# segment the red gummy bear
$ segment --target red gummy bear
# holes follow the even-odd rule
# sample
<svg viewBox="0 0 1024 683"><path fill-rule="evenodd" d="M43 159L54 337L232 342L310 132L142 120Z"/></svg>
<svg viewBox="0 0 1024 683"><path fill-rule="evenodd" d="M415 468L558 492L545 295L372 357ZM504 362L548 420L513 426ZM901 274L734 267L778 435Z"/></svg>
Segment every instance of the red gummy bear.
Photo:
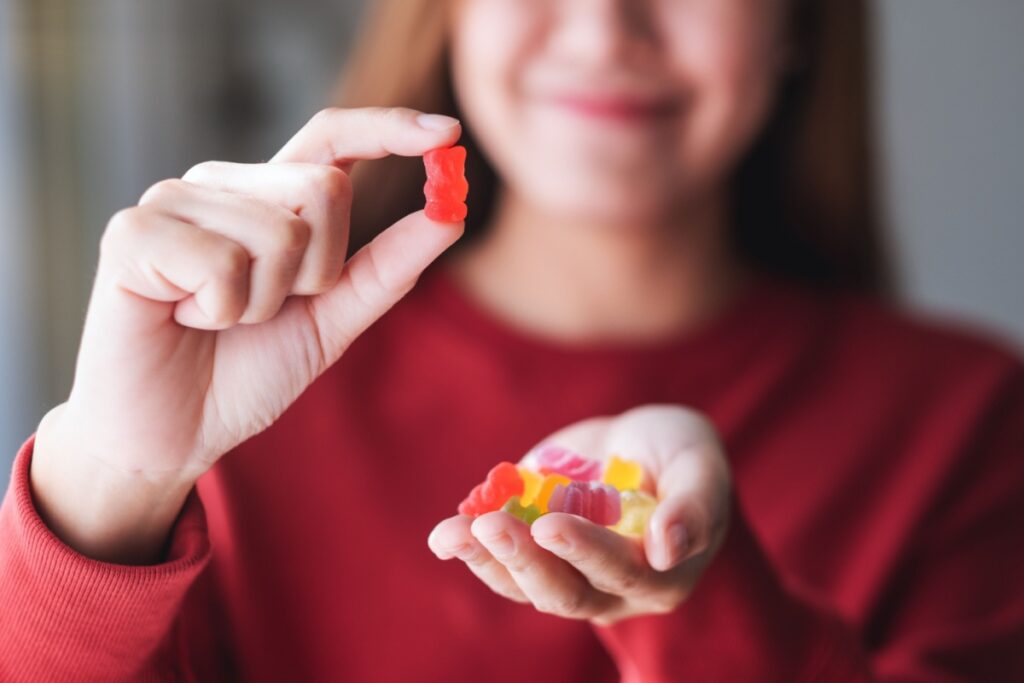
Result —
<svg viewBox="0 0 1024 683"><path fill-rule="evenodd" d="M522 496L524 489L524 483L515 465L510 462L501 462L489 471L485 481L473 488L465 500L460 503L457 510L461 514L476 517L485 513L498 510L513 496Z"/></svg>
<svg viewBox="0 0 1024 683"><path fill-rule="evenodd" d="M468 195L468 183L464 176L466 150L462 145L428 151L423 158L427 176L424 192L427 201L425 211L428 218L441 222L457 222L465 219L468 211L465 202Z"/></svg>

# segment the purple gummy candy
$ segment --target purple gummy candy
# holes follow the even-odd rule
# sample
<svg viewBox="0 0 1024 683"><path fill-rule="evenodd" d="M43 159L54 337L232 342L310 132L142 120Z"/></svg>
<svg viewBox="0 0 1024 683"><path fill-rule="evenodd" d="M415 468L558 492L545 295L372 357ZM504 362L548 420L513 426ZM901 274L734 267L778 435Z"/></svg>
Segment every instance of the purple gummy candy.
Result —
<svg viewBox="0 0 1024 683"><path fill-rule="evenodd" d="M538 470L544 474L560 474L577 481L592 481L600 478L602 465L599 461L588 459L570 450L554 445L544 445L537 451Z"/></svg>
<svg viewBox="0 0 1024 683"><path fill-rule="evenodd" d="M562 485L556 486L548 502L548 512L560 512L578 515L602 526L610 526L619 522L621 517L621 504L619 491L613 486L596 482L572 482L568 486Z"/></svg>

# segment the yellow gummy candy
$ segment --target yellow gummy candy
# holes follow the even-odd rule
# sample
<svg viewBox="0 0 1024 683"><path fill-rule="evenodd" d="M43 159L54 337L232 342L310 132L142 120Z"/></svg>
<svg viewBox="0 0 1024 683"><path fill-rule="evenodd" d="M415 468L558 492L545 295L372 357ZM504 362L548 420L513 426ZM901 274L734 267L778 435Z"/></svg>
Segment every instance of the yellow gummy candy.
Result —
<svg viewBox="0 0 1024 683"><path fill-rule="evenodd" d="M619 458L618 456L612 456L606 465L603 477L603 482L609 484L622 491L639 489L643 480L643 469L640 463Z"/></svg>
<svg viewBox="0 0 1024 683"><path fill-rule="evenodd" d="M533 503L541 488L542 480L541 475L526 467L517 465L517 469L524 483L524 491L520 498L520 503L523 507L527 507Z"/></svg>
<svg viewBox="0 0 1024 683"><path fill-rule="evenodd" d="M557 474L547 474L541 484L540 489L533 501L533 503L540 511L543 514L548 512L548 502L556 486L560 484L567 486L573 481L565 476Z"/></svg>
<svg viewBox="0 0 1024 683"><path fill-rule="evenodd" d="M636 537L643 537L646 525L657 504L657 499L644 491L624 491L620 498L622 511L620 521L615 525L611 527L613 531L624 535Z"/></svg>

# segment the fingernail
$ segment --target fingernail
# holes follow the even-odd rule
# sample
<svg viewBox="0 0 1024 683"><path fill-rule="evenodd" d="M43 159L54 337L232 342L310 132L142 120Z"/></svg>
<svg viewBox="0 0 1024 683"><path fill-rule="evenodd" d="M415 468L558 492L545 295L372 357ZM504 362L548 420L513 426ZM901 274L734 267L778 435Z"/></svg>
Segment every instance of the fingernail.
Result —
<svg viewBox="0 0 1024 683"><path fill-rule="evenodd" d="M500 534L490 537L485 541L485 545L492 555L498 559L502 560L511 558L515 553L516 549L513 541L509 535L505 534Z"/></svg>
<svg viewBox="0 0 1024 683"><path fill-rule="evenodd" d="M689 539L684 525L678 522L669 526L666 530L666 535L665 544L663 552L663 559L666 569L673 567L681 561L684 557L688 548L689 543Z"/></svg>
<svg viewBox="0 0 1024 683"><path fill-rule="evenodd" d="M449 129L459 124L458 120L452 117L435 114L419 114L416 119L419 126L427 130L436 131L441 131Z"/></svg>
<svg viewBox="0 0 1024 683"><path fill-rule="evenodd" d="M539 545L552 552L559 555L565 555L571 551L571 545L567 542L563 536L559 535L537 538L535 540Z"/></svg>

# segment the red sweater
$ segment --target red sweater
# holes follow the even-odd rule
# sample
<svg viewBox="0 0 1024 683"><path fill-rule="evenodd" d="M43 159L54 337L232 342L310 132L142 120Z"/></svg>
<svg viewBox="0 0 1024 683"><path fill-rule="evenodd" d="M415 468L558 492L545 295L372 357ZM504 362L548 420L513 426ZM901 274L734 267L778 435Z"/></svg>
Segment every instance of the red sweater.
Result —
<svg viewBox="0 0 1024 683"><path fill-rule="evenodd" d="M81 557L54 537L36 515L28 484L32 439L20 451L0 514L0 681L146 680L603 682L608 681L933 681L1024 680L1024 371L1012 354L977 339L903 317L864 299L820 295L776 282L763 282L700 332L647 348L565 348L511 331L465 298L437 268L300 398L274 426L231 452L201 481L172 532L165 564L142 567L109 565ZM681 403L706 412L724 435L738 495L729 538L688 601L671 614L633 619L606 629L545 615L492 594L461 563L437 561L426 546L427 534L498 459L516 459L537 440L566 423L651 402Z"/></svg>

